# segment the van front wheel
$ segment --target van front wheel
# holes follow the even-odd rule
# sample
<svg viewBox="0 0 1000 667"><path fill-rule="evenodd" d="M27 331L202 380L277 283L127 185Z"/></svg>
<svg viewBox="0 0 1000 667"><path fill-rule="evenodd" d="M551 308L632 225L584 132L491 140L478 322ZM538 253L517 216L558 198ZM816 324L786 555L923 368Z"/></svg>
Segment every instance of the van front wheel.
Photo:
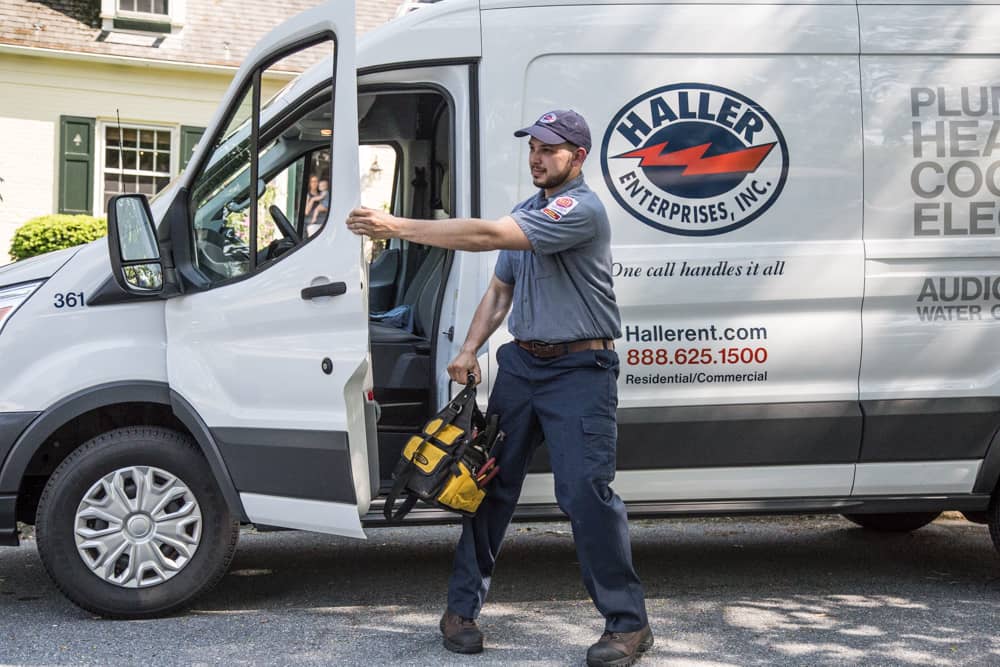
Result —
<svg viewBox="0 0 1000 667"><path fill-rule="evenodd" d="M845 518L864 528L877 531L890 532L909 532L923 527L932 522L939 516L941 512L913 512L907 513L857 514L842 514Z"/></svg>
<svg viewBox="0 0 1000 667"><path fill-rule="evenodd" d="M146 618L164 615L187 606L224 576L233 556L239 533L239 521L233 518L201 452L189 437L168 429L156 427L128 427L100 434L71 453L50 477L40 499L36 522L36 536L43 565L59 589L78 606L102 616L116 618Z"/></svg>

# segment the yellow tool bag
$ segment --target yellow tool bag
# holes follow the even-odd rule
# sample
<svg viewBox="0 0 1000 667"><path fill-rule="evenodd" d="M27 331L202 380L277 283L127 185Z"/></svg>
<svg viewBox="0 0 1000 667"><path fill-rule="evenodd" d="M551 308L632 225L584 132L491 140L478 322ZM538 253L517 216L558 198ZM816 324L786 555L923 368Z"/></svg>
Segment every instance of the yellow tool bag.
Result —
<svg viewBox="0 0 1000 667"><path fill-rule="evenodd" d="M499 417L495 414L486 419L476 404L475 376L470 375L468 385L424 426L421 433L410 438L393 473L394 483L384 506L384 515L389 522L398 522L421 500L447 510L454 511L466 516L473 516L486 494L485 488L498 471L495 454L504 435L498 428ZM405 494L405 498L397 511L393 511L398 498Z"/></svg>

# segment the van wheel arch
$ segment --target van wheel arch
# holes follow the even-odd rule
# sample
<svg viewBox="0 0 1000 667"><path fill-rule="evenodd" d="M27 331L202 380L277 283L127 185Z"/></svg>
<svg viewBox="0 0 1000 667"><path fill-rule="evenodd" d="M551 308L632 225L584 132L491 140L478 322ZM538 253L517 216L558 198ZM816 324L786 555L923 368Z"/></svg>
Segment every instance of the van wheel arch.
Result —
<svg viewBox="0 0 1000 667"><path fill-rule="evenodd" d="M232 515L245 522L247 518L239 496L217 444L208 428L191 405L164 383L154 382L121 382L102 385L77 392L63 399L37 417L18 438L0 469L0 490L18 491L17 519L26 523L33 523L39 497L49 477L63 460L89 439L104 432L126 426L163 426L188 435L197 443L210 467Z"/></svg>

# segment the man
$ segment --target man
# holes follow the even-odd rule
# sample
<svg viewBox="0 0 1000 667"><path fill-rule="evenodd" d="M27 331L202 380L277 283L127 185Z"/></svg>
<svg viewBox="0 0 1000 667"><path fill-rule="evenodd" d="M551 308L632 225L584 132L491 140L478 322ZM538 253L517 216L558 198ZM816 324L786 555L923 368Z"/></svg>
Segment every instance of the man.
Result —
<svg viewBox="0 0 1000 667"><path fill-rule="evenodd" d="M346 223L352 231L379 239L396 237L422 244L460 250L501 250L491 282L477 309L460 353L449 365L449 376L463 384L469 372L481 379L476 353L510 312L508 324L515 341L497 350L499 370L487 412L500 414L500 428L508 434L498 457L500 470L475 518L465 519L449 585L448 607L440 624L446 649L460 653L481 653L484 641L475 621L484 602L503 537L512 516L534 448L544 439L549 450L559 507L570 517L584 584L605 621L606 633L588 650L587 665L629 665L653 645L641 584L633 567L624 504L609 486L615 472L618 357L611 342L622 334L611 278L610 227L603 205L585 183L580 171L591 147L590 130L577 112L558 110L544 114L535 124L514 133L516 137L529 136L529 164L534 185L542 190L514 208L511 214L495 221L472 219L432 221L407 220L369 209L354 210Z"/></svg>

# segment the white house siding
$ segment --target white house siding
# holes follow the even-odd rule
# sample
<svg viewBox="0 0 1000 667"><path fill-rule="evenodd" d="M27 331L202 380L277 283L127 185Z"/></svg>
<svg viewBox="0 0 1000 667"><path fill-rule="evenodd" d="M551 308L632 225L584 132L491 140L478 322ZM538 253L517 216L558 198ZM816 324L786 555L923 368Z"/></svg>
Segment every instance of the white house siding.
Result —
<svg viewBox="0 0 1000 667"><path fill-rule="evenodd" d="M47 56L0 53L0 168L0 194L4 201L0 203L0 264L4 263L12 231L29 218L58 211L59 147L59 123L61 115L97 118L99 131L101 121L114 124L117 110L123 124L166 126L176 130L172 140L179 143L181 125L206 126L233 76L232 70L168 69L161 65L138 61L131 63L112 63ZM284 80L265 81L264 99L285 84ZM103 157L95 150L95 184L99 179ZM94 196L95 214L100 215L103 201L96 190ZM179 171L179 159L175 159L172 166L174 174Z"/></svg>
<svg viewBox="0 0 1000 667"><path fill-rule="evenodd" d="M54 188L54 175L52 169L52 157L57 149L55 145L58 129L58 122L10 117L0 114L0 143L3 147L0 154L0 198L0 264L6 263L6 253L17 225L33 217L51 212L51 199ZM5 104L4 95L0 94L0 105Z"/></svg>

